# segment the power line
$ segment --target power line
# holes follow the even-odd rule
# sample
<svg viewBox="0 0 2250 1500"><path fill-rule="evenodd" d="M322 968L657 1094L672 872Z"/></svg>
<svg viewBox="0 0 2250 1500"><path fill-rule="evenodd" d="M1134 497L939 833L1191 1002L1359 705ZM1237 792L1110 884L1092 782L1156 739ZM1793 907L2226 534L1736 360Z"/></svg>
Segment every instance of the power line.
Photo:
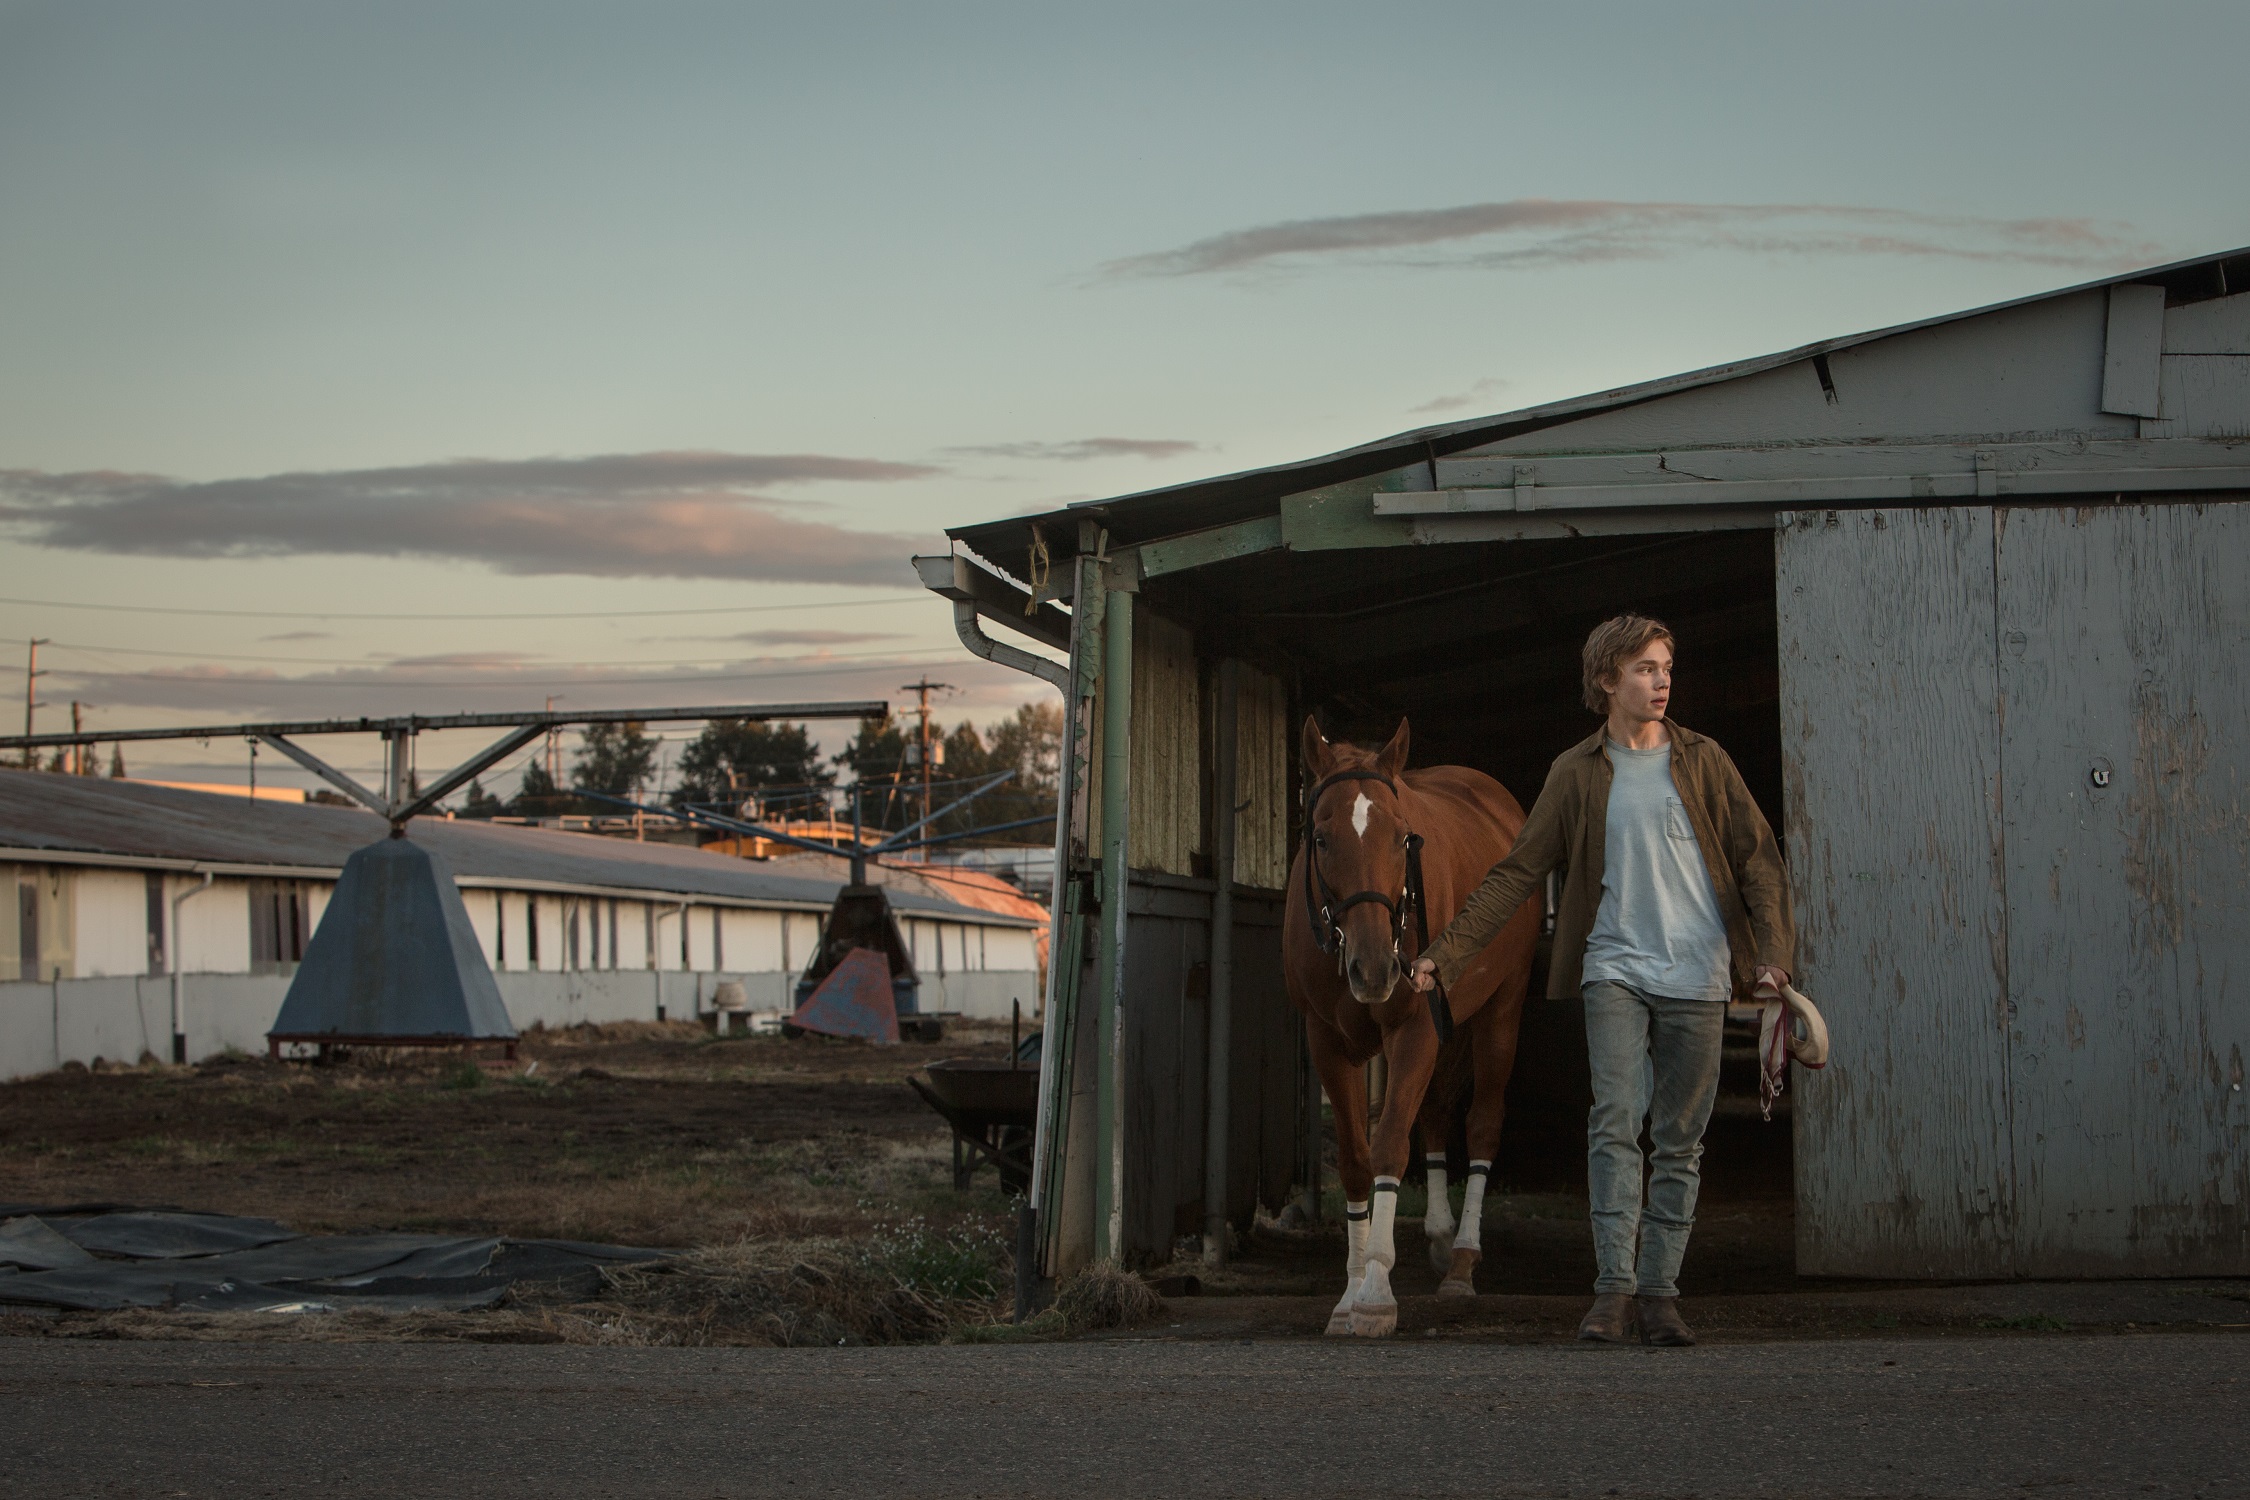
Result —
<svg viewBox="0 0 2250 1500"><path fill-rule="evenodd" d="M349 666L378 670L396 662L366 657L323 658L201 651L177 651L158 648L114 647L42 640L58 649L100 655L134 655L201 660L306 665ZM566 669L578 666L659 666L704 663L726 665L741 661L740 657L712 656L674 656L643 659L598 659L562 662L493 662L494 669ZM897 657L896 649L887 651L837 652L822 658L788 657L777 660L795 662L815 659L844 660Z"/></svg>
<svg viewBox="0 0 2250 1500"><path fill-rule="evenodd" d="M861 600L846 599L823 602L699 608L620 611L569 611L522 613L394 613L273 611L125 605L30 599L0 596L0 604L93 611L187 616L282 619L394 621L437 621L603 619L669 617L865 607L927 601L929 594Z"/></svg>

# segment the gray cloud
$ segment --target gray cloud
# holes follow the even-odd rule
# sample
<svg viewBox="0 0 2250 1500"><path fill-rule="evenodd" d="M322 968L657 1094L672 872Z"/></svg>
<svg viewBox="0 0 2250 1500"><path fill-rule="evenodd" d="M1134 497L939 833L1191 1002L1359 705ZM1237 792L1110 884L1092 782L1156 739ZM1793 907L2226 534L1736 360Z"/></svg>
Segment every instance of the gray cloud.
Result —
<svg viewBox="0 0 2250 1500"><path fill-rule="evenodd" d="M335 639L333 632L313 630L297 630L257 637L260 642L290 642Z"/></svg>
<svg viewBox="0 0 2250 1500"><path fill-rule="evenodd" d="M824 482L896 482L942 473L936 466L817 455L649 454L511 461L466 460L387 469L304 473L200 483L113 472L60 474L0 469L0 526L25 542L77 550L190 558L334 554L468 560L508 573L683 577L889 585L909 581L906 558L935 539L855 530L791 513L802 507L746 488Z"/></svg>
<svg viewBox="0 0 2250 1500"><path fill-rule="evenodd" d="M1072 462L1115 457L1138 457L1146 459L1161 459L1202 451L1202 445L1189 441L1095 437L1075 440L1048 442L1033 441L952 448L948 451L969 455L1023 460Z"/></svg>
<svg viewBox="0 0 2250 1500"><path fill-rule="evenodd" d="M1507 379L1488 377L1475 382L1465 391L1456 394L1440 397L1410 408L1414 413L1439 413L1484 403L1488 398L1511 384Z"/></svg>
<svg viewBox="0 0 2250 1500"><path fill-rule="evenodd" d="M1274 268L1326 259L1433 267L1521 268L1660 257L1710 249L1786 254L1846 254L1941 257L2080 267L2123 267L2156 258L2157 248L2131 239L2128 226L2104 221L2056 218L2008 219L1930 214L1852 205L1790 204L1741 205L1591 200L1518 199L1445 208L1287 221L1218 234L1181 247L1109 261L1100 270L1108 278L1171 277ZM1493 249L1478 244L1502 236L1511 238Z"/></svg>

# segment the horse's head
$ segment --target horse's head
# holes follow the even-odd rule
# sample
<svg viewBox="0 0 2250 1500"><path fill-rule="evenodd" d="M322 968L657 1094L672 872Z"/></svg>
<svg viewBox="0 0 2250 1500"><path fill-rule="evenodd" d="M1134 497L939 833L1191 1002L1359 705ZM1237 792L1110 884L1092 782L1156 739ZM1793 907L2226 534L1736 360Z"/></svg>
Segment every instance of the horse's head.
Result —
<svg viewBox="0 0 2250 1500"><path fill-rule="evenodd" d="M1397 790L1408 756L1409 728L1405 720L1379 753L1327 740L1309 715L1301 737L1307 789L1328 785L1316 797L1307 819L1311 903L1316 926L1326 908L1341 936L1341 967L1354 998L1368 1005L1387 1000L1402 975L1397 926L1406 891L1408 828ZM1330 780L1350 771L1373 775Z"/></svg>

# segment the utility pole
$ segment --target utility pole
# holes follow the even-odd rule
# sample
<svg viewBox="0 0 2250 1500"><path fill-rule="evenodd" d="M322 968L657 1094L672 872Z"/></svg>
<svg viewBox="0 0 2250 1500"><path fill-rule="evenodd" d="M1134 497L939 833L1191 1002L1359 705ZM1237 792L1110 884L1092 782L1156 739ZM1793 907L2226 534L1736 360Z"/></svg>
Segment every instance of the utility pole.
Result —
<svg viewBox="0 0 2250 1500"><path fill-rule="evenodd" d="M550 784L559 790L561 783L561 732L559 726L550 728L546 734L544 746L544 765ZM557 700L553 694L546 697L546 712L552 713Z"/></svg>
<svg viewBox="0 0 2250 1500"><path fill-rule="evenodd" d="M45 638L34 638L29 641L26 684L25 713L25 736L35 735L35 711L41 705L36 698L36 678L47 674L37 667L39 647L52 642ZM36 769L36 750L27 746L24 751L24 765L26 769Z"/></svg>
<svg viewBox="0 0 2250 1500"><path fill-rule="evenodd" d="M73 775L90 775L89 767L92 755L92 745L81 743L72 746L69 761L69 770ZM87 705L73 699L70 705L73 734L81 734L83 730L83 712Z"/></svg>
<svg viewBox="0 0 2250 1500"><path fill-rule="evenodd" d="M918 760L921 776L921 816L926 821L932 813L932 723L930 693L936 690L950 690L954 685L930 682L925 675L923 679L914 684L902 685L900 691L915 691L918 695ZM926 848L922 853L925 863L930 857Z"/></svg>

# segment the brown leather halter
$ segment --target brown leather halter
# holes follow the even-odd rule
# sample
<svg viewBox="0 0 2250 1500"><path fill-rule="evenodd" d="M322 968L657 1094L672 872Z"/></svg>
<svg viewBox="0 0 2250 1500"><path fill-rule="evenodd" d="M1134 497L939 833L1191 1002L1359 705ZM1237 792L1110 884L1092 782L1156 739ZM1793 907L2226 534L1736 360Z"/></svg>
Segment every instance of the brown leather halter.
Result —
<svg viewBox="0 0 2250 1500"><path fill-rule="evenodd" d="M1403 895L1395 900L1382 891L1367 889L1339 898L1320 871L1313 816L1322 795L1336 783L1369 779L1384 785L1397 800L1400 791L1391 777L1375 769L1355 768L1332 773L1307 790L1304 809L1305 899L1308 918L1321 952L1336 956L1340 974L1343 968L1341 920L1346 912L1360 904L1382 905L1390 916L1394 954L1403 973L1412 964L1403 951L1408 916L1415 922L1418 954L1429 942L1421 856L1423 839L1411 830L1406 837L1406 875ZM1442 984L1429 991L1430 1017L1441 1044L1450 1039L1454 1026Z"/></svg>

